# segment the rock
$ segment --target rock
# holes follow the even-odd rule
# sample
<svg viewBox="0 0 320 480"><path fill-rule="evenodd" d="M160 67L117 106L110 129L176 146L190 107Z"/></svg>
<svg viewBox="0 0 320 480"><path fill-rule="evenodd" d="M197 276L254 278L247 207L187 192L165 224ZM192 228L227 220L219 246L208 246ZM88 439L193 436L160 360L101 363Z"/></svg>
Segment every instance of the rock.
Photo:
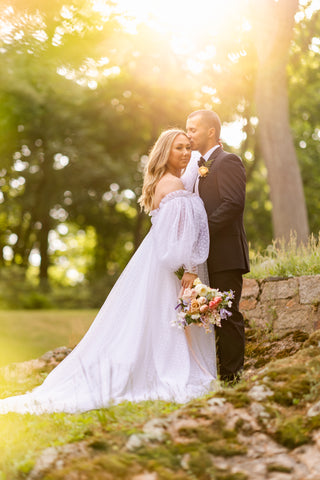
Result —
<svg viewBox="0 0 320 480"><path fill-rule="evenodd" d="M150 440L155 440L160 442L164 440L166 429L168 423L167 421L163 419L155 418L146 423L143 428L143 431L146 437Z"/></svg>
<svg viewBox="0 0 320 480"><path fill-rule="evenodd" d="M255 402L252 402L250 406L250 411L253 416L257 418L262 420L266 420L270 418L270 414L265 410L264 406L259 403Z"/></svg>
<svg viewBox="0 0 320 480"><path fill-rule="evenodd" d="M237 425L241 420L241 432L247 435L253 432L261 430L261 428L254 417L249 414L246 410L242 409L235 409L237 410L232 409L226 418L226 428L230 430L235 430Z"/></svg>
<svg viewBox="0 0 320 480"><path fill-rule="evenodd" d="M34 467L28 476L28 480L37 480L42 478L43 474L52 469L58 457L58 449L54 447L49 447L43 451L41 455L36 462Z"/></svg>
<svg viewBox="0 0 320 480"><path fill-rule="evenodd" d="M254 385L248 393L248 396L253 400L257 401L261 401L270 396L274 395L274 392L267 387L263 385Z"/></svg>
<svg viewBox="0 0 320 480"><path fill-rule="evenodd" d="M252 297L255 299L258 297L260 289L259 287L259 283L255 280L254 279L244 278L243 281L243 285L241 299L246 299Z"/></svg>
<svg viewBox="0 0 320 480"><path fill-rule="evenodd" d="M313 331L318 330L320 329L320 308L317 304L317 306L313 306L312 311L310 318L310 324L313 325Z"/></svg>
<svg viewBox="0 0 320 480"><path fill-rule="evenodd" d="M179 432L182 430L187 430L199 427L200 422L198 420L190 418L186 418L188 419L179 419L175 421L168 427L168 431L171 436L173 441L176 443L182 444L186 444L192 442L192 438L185 436Z"/></svg>
<svg viewBox="0 0 320 480"><path fill-rule="evenodd" d="M300 305L296 303L291 305L286 304L282 306L278 304L276 308L277 316L274 321L273 326L274 333L279 334L287 333L288 332L299 329L310 333L314 330L314 322L312 319L313 307L310 305Z"/></svg>
<svg viewBox="0 0 320 480"><path fill-rule="evenodd" d="M54 363L58 363L62 361L72 350L73 349L63 346L62 346L47 352L39 358L45 362L49 364Z"/></svg>
<svg viewBox="0 0 320 480"><path fill-rule="evenodd" d="M229 403L227 403L225 398L213 398L208 400L208 408L211 414L222 415L226 415L227 412L231 410L229 408L233 406Z"/></svg>
<svg viewBox="0 0 320 480"><path fill-rule="evenodd" d="M267 459L266 458L266 462L267 466L275 466L279 467L283 469L287 469L289 474L294 468L296 463L293 458L286 453L281 453L273 456Z"/></svg>
<svg viewBox="0 0 320 480"><path fill-rule="evenodd" d="M46 364L41 358L37 359L33 359L25 362L18 363L14 363L1 368L1 373L6 381L20 377L24 382L24 377L32 375L36 371L40 370L44 368Z"/></svg>
<svg viewBox="0 0 320 480"><path fill-rule="evenodd" d="M57 469L61 469L64 467L67 460L72 459L89 456L86 445L83 441L78 443L72 443L57 447L50 447L44 450L41 455L38 459L34 467L27 477L27 480L38 480L42 479L44 474L45 474L50 470Z"/></svg>
<svg viewBox="0 0 320 480"><path fill-rule="evenodd" d="M211 406L223 407L225 405L226 401L226 399L225 398L217 397L213 397L207 401L207 404Z"/></svg>
<svg viewBox="0 0 320 480"><path fill-rule="evenodd" d="M292 474L289 472L285 472L277 471L278 470L271 472L268 475L268 480L293 480ZM280 467L275 465L274 468L281 468L281 465Z"/></svg>
<svg viewBox="0 0 320 480"><path fill-rule="evenodd" d="M320 275L314 275L312 276L303 276L299 277L299 284L300 304L314 304L320 302Z"/></svg>
<svg viewBox="0 0 320 480"><path fill-rule="evenodd" d="M309 476L305 476L302 480L316 480L320 479L320 466L319 457L320 459L318 447L314 445L304 445L297 448L293 451L294 458L301 463L306 467L309 474Z"/></svg>
<svg viewBox="0 0 320 480"><path fill-rule="evenodd" d="M261 432L255 432L250 436L245 436L240 433L238 437L241 442L247 446L248 450L247 457L252 458L265 457L269 457L287 452L286 448L282 446L277 443L267 435Z"/></svg>
<svg viewBox="0 0 320 480"><path fill-rule="evenodd" d="M308 410L307 415L308 417L312 417L315 416L320 415L320 401L319 401L315 404Z"/></svg>
<svg viewBox="0 0 320 480"><path fill-rule="evenodd" d="M17 380L19 383L19 376L24 383L25 377L33 375L36 371L44 370L48 365L57 364L67 356L71 351L71 349L66 347L58 347L57 349L47 352L39 358L30 360L24 362L14 363L1 368L0 370L2 375L7 382L13 379Z"/></svg>
<svg viewBox="0 0 320 480"><path fill-rule="evenodd" d="M231 473L234 474L241 473L239 474L244 473L248 475L248 480L263 480L267 477L265 476L266 472L266 467L264 463L259 460L249 460L249 461L241 463L240 465L233 466L231 469Z"/></svg>
<svg viewBox="0 0 320 480"><path fill-rule="evenodd" d="M239 308L240 308L241 311L244 310L248 311L253 310L256 308L257 304L257 300L255 299L249 299L243 298L245 299L241 299Z"/></svg>
<svg viewBox="0 0 320 480"><path fill-rule="evenodd" d="M318 431L313 432L312 438L316 445L320 453L320 430L316 430Z"/></svg>
<svg viewBox="0 0 320 480"><path fill-rule="evenodd" d="M130 480L157 480L158 478L158 476L156 472L150 473L151 472L147 472L142 474L134 475L133 477L129 477L132 479Z"/></svg>
<svg viewBox="0 0 320 480"><path fill-rule="evenodd" d="M185 454L184 454L180 463L181 467L185 470L188 470L189 467L190 455L191 454L187 453Z"/></svg>
<svg viewBox="0 0 320 480"><path fill-rule="evenodd" d="M170 419L163 419L155 418L146 423L143 428L143 433L139 434L132 434L126 444L126 449L130 451L134 451L136 449L140 447L144 444L154 441L161 442L165 440L166 429Z"/></svg>
<svg viewBox="0 0 320 480"><path fill-rule="evenodd" d="M254 309L246 310L242 307L241 310L245 317L249 322L249 323L252 328L256 328L260 330L264 330L271 324L272 326L272 317L266 306L262 304L258 303Z"/></svg>
<svg viewBox="0 0 320 480"><path fill-rule="evenodd" d="M276 299L284 299L293 297L299 293L299 286L297 278L289 278L291 279L269 282L265 282L262 288L261 301L262 302L268 301Z"/></svg>
<svg viewBox="0 0 320 480"><path fill-rule="evenodd" d="M259 284L256 280L250 279L244 279L244 285L240 305L240 309L251 327L266 330L272 330L278 335L282 335L297 329L310 333L320 328L320 275L313 276L305 276L293 278L274 278L267 279L261 283L261 295L259 295Z"/></svg>
<svg viewBox="0 0 320 480"><path fill-rule="evenodd" d="M144 441L143 435L134 434L130 436L129 439L126 444L126 449L130 451L132 451L136 449L141 447L143 445Z"/></svg>

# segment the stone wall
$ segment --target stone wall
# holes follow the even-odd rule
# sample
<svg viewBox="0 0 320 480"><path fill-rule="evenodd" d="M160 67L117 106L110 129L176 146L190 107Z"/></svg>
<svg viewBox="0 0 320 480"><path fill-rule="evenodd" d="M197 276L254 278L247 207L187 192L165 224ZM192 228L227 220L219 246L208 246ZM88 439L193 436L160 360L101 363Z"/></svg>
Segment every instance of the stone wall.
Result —
<svg viewBox="0 0 320 480"><path fill-rule="evenodd" d="M244 283L240 306L240 309L251 326L263 329L268 328L281 335L291 331L299 329L311 333L320 327L320 275L313 276L304 276L292 278L272 278L261 280L257 280L244 278Z"/></svg>

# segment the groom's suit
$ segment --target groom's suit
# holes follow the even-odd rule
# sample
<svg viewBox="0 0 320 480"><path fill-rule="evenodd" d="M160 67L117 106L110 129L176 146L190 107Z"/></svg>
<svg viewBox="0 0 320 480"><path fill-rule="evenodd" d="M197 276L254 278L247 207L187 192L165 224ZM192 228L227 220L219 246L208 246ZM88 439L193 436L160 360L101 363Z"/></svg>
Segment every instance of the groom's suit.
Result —
<svg viewBox="0 0 320 480"><path fill-rule="evenodd" d="M234 154L226 152L219 146L210 156L208 162L213 160L205 177L200 177L198 186L199 194L203 201L208 217L210 236L210 249L207 263L210 283L211 287L218 288L223 291L231 289L235 291L235 298L231 309L232 315L222 322L222 328L216 328L217 348L220 376L222 380L232 380L243 367L244 357L244 346L245 342L243 317L239 310L239 304L242 287L242 274L249 272L249 264L248 247L243 222L243 215L245 203L246 175L244 166L240 158Z"/></svg>

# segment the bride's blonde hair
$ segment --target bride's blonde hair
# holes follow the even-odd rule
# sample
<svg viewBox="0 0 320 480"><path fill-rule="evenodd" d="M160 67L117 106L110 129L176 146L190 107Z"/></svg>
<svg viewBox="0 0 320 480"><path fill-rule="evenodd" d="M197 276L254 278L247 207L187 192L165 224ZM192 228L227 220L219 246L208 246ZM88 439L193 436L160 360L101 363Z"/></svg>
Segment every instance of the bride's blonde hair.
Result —
<svg viewBox="0 0 320 480"><path fill-rule="evenodd" d="M152 148L150 152L148 161L145 167L143 187L142 188L142 194L138 200L141 206L147 213L151 211L153 202L153 199L156 187L159 181L167 171L167 165L174 140L178 135L183 134L188 138L185 131L177 129L171 129L163 132L161 134Z"/></svg>

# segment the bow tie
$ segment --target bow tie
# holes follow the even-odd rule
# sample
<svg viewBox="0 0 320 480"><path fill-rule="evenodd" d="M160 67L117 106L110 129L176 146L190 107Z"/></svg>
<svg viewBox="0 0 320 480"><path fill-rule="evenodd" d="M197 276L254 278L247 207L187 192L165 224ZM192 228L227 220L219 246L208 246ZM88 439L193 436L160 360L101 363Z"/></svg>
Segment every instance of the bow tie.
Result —
<svg viewBox="0 0 320 480"><path fill-rule="evenodd" d="M201 156L199 160L198 161L198 165L199 167L207 165L206 164L206 160Z"/></svg>

